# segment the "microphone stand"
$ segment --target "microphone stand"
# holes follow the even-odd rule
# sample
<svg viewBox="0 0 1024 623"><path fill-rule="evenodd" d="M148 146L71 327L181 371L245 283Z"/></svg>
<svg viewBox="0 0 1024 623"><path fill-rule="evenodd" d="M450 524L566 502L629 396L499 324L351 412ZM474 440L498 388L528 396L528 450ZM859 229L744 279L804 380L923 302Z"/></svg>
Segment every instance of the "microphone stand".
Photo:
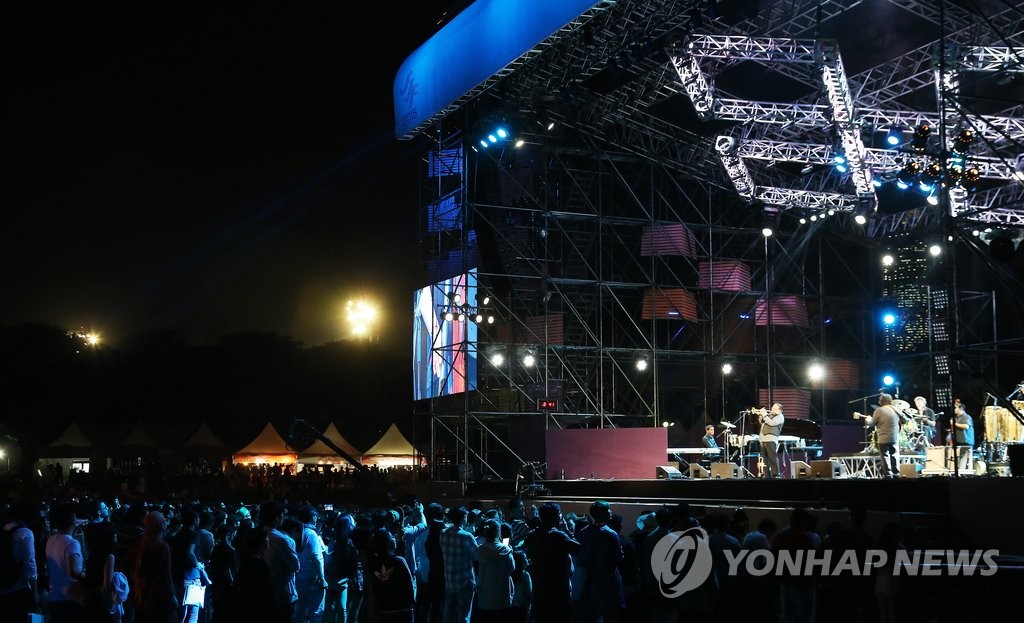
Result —
<svg viewBox="0 0 1024 623"><path fill-rule="evenodd" d="M861 414L867 416L866 412L867 408L867 399L877 396L879 394L870 394L848 401L848 404L852 404L859 401L862 403L862 409ZM869 427L865 424L862 424L863 431L863 452L869 451L868 430Z"/></svg>

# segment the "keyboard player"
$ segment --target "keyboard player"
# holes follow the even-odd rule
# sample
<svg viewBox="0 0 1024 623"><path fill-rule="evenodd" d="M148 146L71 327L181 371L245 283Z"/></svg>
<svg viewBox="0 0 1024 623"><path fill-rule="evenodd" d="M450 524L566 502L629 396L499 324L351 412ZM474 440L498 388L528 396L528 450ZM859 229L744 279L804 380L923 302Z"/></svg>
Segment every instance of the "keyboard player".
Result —
<svg viewBox="0 0 1024 623"><path fill-rule="evenodd" d="M715 438L715 430L713 425L709 425L705 427L706 433L702 440L702 447L710 449L718 449L719 447Z"/></svg>

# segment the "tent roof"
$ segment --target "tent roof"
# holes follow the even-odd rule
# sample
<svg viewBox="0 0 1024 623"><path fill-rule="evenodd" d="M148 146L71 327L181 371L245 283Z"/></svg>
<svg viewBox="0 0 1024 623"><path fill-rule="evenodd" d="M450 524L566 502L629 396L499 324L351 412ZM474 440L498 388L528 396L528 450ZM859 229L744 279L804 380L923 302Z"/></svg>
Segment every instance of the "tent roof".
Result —
<svg viewBox="0 0 1024 623"><path fill-rule="evenodd" d="M264 455L295 454L269 421L262 431L251 443L235 453L237 455Z"/></svg>
<svg viewBox="0 0 1024 623"><path fill-rule="evenodd" d="M395 424L392 424L377 443L363 454L368 455L410 456L416 454L414 447L404 436Z"/></svg>
<svg viewBox="0 0 1024 623"><path fill-rule="evenodd" d="M216 448L221 449L226 448L225 444L218 438L206 422L203 422L197 430L187 439L182 444L182 448Z"/></svg>
<svg viewBox="0 0 1024 623"><path fill-rule="evenodd" d="M72 422L64 432L55 440L49 444L49 448L63 447L89 449L93 448L93 444L86 436L77 422Z"/></svg>
<svg viewBox="0 0 1024 623"><path fill-rule="evenodd" d="M353 446L345 439L337 428L334 423L330 423L327 428L323 431L323 436L330 440L337 446L351 456L356 459L363 454ZM339 456L326 444L322 440L318 439L301 453L298 458L331 457Z"/></svg>
<svg viewBox="0 0 1024 623"><path fill-rule="evenodd" d="M140 420L135 426L120 442L117 447L136 447L155 448L156 444L151 434L146 429Z"/></svg>

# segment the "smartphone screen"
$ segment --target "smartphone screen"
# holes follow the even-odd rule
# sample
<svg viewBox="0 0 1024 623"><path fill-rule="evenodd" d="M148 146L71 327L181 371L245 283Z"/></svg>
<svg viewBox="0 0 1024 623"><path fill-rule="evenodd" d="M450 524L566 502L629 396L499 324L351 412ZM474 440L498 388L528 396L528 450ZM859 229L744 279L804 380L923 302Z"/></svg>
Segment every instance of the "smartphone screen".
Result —
<svg viewBox="0 0 1024 623"><path fill-rule="evenodd" d="M502 539L502 544L506 546L509 546L510 542L510 538L506 537Z"/></svg>
<svg viewBox="0 0 1024 623"><path fill-rule="evenodd" d="M324 510L327 511L333 511L333 504L325 504L324 506Z"/></svg>

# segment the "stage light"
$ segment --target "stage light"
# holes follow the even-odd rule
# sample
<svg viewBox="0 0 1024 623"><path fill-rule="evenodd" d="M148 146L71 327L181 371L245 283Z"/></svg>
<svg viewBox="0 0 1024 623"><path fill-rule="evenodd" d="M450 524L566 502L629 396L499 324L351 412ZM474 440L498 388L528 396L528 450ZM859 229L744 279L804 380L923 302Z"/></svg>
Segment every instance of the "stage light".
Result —
<svg viewBox="0 0 1024 623"><path fill-rule="evenodd" d="M827 212L828 216L832 216L835 214L835 210L830 208Z"/></svg>
<svg viewBox="0 0 1024 623"><path fill-rule="evenodd" d="M931 127L929 123L926 122L919 125L914 131L911 141L911 147L915 150L921 152L925 150L931 133Z"/></svg>
<svg viewBox="0 0 1024 623"><path fill-rule="evenodd" d="M811 222L817 221L817 215L811 215L809 219Z"/></svg>
<svg viewBox="0 0 1024 623"><path fill-rule="evenodd" d="M913 184L920 172L921 168L920 164L912 160L907 162L904 166L898 173L896 179L898 187L902 190L907 188L912 184Z"/></svg>
<svg viewBox="0 0 1024 623"><path fill-rule="evenodd" d="M769 227L764 227L761 232L764 237L767 238L772 236L773 234L773 230Z"/></svg>
<svg viewBox="0 0 1024 623"><path fill-rule="evenodd" d="M872 181L872 185L876 188L880 188L883 184L882 185L882 180L878 178L873 178Z"/></svg>
<svg viewBox="0 0 1024 623"><path fill-rule="evenodd" d="M799 219L799 223L802 225L806 224L807 223L807 219L802 217Z"/></svg>
<svg viewBox="0 0 1024 623"><path fill-rule="evenodd" d="M969 128L964 128L957 133L953 140L952 151L959 154L967 154L970 150L971 146L975 140L976 136L973 130Z"/></svg>
<svg viewBox="0 0 1024 623"><path fill-rule="evenodd" d="M483 314L477 313L475 317L475 321L478 325L479 324L483 323L484 319L484 318Z"/></svg>
<svg viewBox="0 0 1024 623"><path fill-rule="evenodd" d="M895 261L894 256L888 253L882 256L881 261L882 265L887 267L893 265Z"/></svg>
<svg viewBox="0 0 1024 623"><path fill-rule="evenodd" d="M941 177L942 171L941 164L936 161L931 161L924 169L921 173L919 180L920 189L924 192L929 192L934 189Z"/></svg>
<svg viewBox="0 0 1024 623"><path fill-rule="evenodd" d="M867 219L865 215L861 214L857 214L854 218L855 222L859 225L865 225L867 221Z"/></svg>
<svg viewBox="0 0 1024 623"><path fill-rule="evenodd" d="M515 143L515 147L517 148L521 148L525 143L526 142L522 139L518 139Z"/></svg>
<svg viewBox="0 0 1024 623"><path fill-rule="evenodd" d="M455 305L461 305L462 301L461 294L459 293L453 293L451 297Z"/></svg>
<svg viewBox="0 0 1024 623"><path fill-rule="evenodd" d="M489 315L487 318L487 322L488 324L492 324L495 322L495 318L493 315Z"/></svg>
<svg viewBox="0 0 1024 623"><path fill-rule="evenodd" d="M502 366L504 362L504 357L502 353L494 353L490 359L491 363L496 367Z"/></svg>
<svg viewBox="0 0 1024 623"><path fill-rule="evenodd" d="M972 232L972 236L976 237L980 236L980 231L976 229L975 228Z"/></svg>
<svg viewBox="0 0 1024 623"><path fill-rule="evenodd" d="M721 368L722 374L726 375L731 374L733 370L733 366L729 363L724 363Z"/></svg>
<svg viewBox="0 0 1024 623"><path fill-rule="evenodd" d="M490 304L490 300L489 296L485 296L482 304L485 305L485 306Z"/></svg>
<svg viewBox="0 0 1024 623"><path fill-rule="evenodd" d="M487 148L489 145L489 144L486 139L482 139L481 138L480 143L483 148Z"/></svg>
<svg viewBox="0 0 1024 623"><path fill-rule="evenodd" d="M976 190L977 184L981 177L980 169L973 165L964 171L962 185L967 190L972 191Z"/></svg>
<svg viewBox="0 0 1024 623"><path fill-rule="evenodd" d="M902 126L894 125L889 128L886 137L886 143L890 146L898 146L903 140L903 130Z"/></svg>
<svg viewBox="0 0 1024 623"><path fill-rule="evenodd" d="M800 172L802 175L806 175L812 172L813 168L812 164L808 163L807 162L802 168Z"/></svg>
<svg viewBox="0 0 1024 623"><path fill-rule="evenodd" d="M887 312L883 312L882 319L883 324L887 326L891 326L895 324L897 318L896 314L890 311L885 311Z"/></svg>
<svg viewBox="0 0 1024 623"><path fill-rule="evenodd" d="M848 167L847 160L845 156L842 152L837 152L833 157L833 163L836 170L841 173L844 173L848 171Z"/></svg>
<svg viewBox="0 0 1024 623"><path fill-rule="evenodd" d="M928 196L927 196L926 200L929 205L935 206L939 204L939 199L937 195L935 190L932 190Z"/></svg>
<svg viewBox="0 0 1024 623"><path fill-rule="evenodd" d="M636 361L635 365L637 370L643 372L648 368L648 360L645 358L641 358Z"/></svg>
<svg viewBox="0 0 1024 623"><path fill-rule="evenodd" d="M936 243L932 243L929 247L928 251L931 256L935 257L939 256L942 252L942 246Z"/></svg>
<svg viewBox="0 0 1024 623"><path fill-rule="evenodd" d="M825 374L825 370L823 365L819 363L812 363L808 369L808 377L812 382L816 382L820 381L824 378Z"/></svg>
<svg viewBox="0 0 1024 623"><path fill-rule="evenodd" d="M453 321L455 316L454 316L453 312L449 311L445 313L444 318L445 320L449 322Z"/></svg>
<svg viewBox="0 0 1024 623"><path fill-rule="evenodd" d="M497 137L493 134L489 134L487 138L488 141L493 144L498 142L497 141Z"/></svg>
<svg viewBox="0 0 1024 623"><path fill-rule="evenodd" d="M897 383L897 377L892 373L885 373L882 377L882 385L887 388L891 387Z"/></svg>
<svg viewBox="0 0 1024 623"><path fill-rule="evenodd" d="M458 322L462 323L466 321L466 316L464 313L460 312L458 315Z"/></svg>
<svg viewBox="0 0 1024 623"><path fill-rule="evenodd" d="M523 359L522 362L525 367L531 367L536 363L535 357L531 354L526 354Z"/></svg>
<svg viewBox="0 0 1024 623"><path fill-rule="evenodd" d="M503 128L498 128L495 133L497 134L498 138L503 139L507 138L508 136L508 132Z"/></svg>

